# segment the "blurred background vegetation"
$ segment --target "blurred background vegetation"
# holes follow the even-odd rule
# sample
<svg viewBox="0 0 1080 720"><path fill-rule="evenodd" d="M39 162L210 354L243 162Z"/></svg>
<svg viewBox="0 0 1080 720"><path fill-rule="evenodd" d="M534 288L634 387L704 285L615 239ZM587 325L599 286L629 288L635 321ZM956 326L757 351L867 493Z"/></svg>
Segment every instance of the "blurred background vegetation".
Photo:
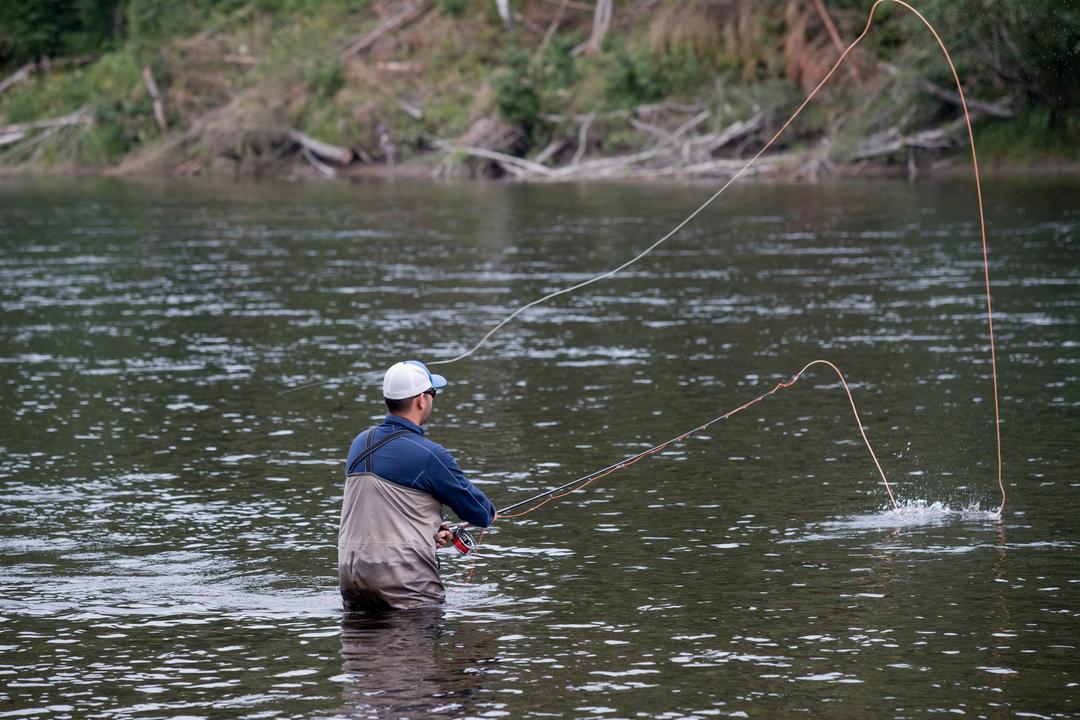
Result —
<svg viewBox="0 0 1080 720"><path fill-rule="evenodd" d="M388 165L415 167L442 175L499 175L516 168L502 156L556 168L645 153L652 162L723 170L723 161L748 157L778 128L863 28L872 3L867 0L119 0L0 0L0 167L40 170L102 169L195 174L278 175L327 174ZM991 162L1037 168L1068 165L1080 156L1080 4L1048 0L911 0L939 31L954 59L975 116L977 146ZM911 171L960 165L967 147L952 75L934 39L914 14L891 2L882 3L867 38L776 147L799 161L778 168L789 175L841 172L870 165Z"/></svg>

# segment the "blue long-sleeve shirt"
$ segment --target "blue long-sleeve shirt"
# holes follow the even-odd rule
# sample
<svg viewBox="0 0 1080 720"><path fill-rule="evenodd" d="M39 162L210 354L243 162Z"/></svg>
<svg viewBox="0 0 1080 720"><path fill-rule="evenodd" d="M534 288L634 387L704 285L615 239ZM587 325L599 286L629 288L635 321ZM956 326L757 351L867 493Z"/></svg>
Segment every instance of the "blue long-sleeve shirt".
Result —
<svg viewBox="0 0 1080 720"><path fill-rule="evenodd" d="M441 503L448 506L463 520L473 525L487 527L494 519L496 509L489 499L465 477L448 451L440 445L426 438L424 429L404 418L390 414L386 416L382 424L360 433L352 442L346 463L346 472L365 448L368 433L374 432L373 443L394 432L407 429L411 434L398 437L378 449L369 457L373 473L391 482L430 494ZM361 462L354 472L364 472L365 463Z"/></svg>

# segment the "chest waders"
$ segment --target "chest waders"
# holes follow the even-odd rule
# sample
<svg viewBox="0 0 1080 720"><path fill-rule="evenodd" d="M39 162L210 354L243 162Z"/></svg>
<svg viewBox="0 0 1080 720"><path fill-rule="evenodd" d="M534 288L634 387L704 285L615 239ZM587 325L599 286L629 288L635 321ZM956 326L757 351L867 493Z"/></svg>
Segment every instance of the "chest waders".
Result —
<svg viewBox="0 0 1080 720"><path fill-rule="evenodd" d="M367 432L364 448L347 469L338 541L338 571L341 593L346 610L371 610L406 609L444 603L445 591L438 569L434 539L442 523L442 504L428 493L399 485L374 473L371 464L372 454L384 445L412 432L405 430L395 432L373 443L374 429Z"/></svg>

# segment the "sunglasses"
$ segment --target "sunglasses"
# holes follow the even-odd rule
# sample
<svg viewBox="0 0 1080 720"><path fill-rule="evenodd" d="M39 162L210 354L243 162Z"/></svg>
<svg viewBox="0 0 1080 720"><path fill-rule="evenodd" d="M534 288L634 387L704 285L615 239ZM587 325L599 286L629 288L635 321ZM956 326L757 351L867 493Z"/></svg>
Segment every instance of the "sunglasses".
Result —
<svg viewBox="0 0 1080 720"><path fill-rule="evenodd" d="M433 397L434 398L437 394L437 389L433 387L423 392L422 394L427 394Z"/></svg>

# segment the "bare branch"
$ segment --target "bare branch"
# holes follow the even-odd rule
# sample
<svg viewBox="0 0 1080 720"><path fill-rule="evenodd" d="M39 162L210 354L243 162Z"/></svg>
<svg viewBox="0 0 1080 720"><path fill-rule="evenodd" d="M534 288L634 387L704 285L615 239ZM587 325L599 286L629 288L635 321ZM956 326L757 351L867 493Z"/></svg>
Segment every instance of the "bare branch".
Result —
<svg viewBox="0 0 1080 720"><path fill-rule="evenodd" d="M373 45L384 36L392 33L404 27L418 19L432 7L432 0L404 0L397 12L386 19L371 31L351 41L340 53L340 58L344 60L365 51Z"/></svg>
<svg viewBox="0 0 1080 720"><path fill-rule="evenodd" d="M551 169L538 163L509 155L481 148L456 145L438 140L433 140L434 146L448 152L460 152L473 156L493 160L501 164L514 166L537 175L550 176L555 173Z"/></svg>
<svg viewBox="0 0 1080 720"><path fill-rule="evenodd" d="M15 85L26 80L36 71L37 67L36 63L31 62L24 65L11 75L0 83L0 93L4 92Z"/></svg>
<svg viewBox="0 0 1080 720"><path fill-rule="evenodd" d="M152 100L154 117L162 133L166 133L168 129L162 97L149 65L145 65L142 72L145 86Z"/></svg>
<svg viewBox="0 0 1080 720"><path fill-rule="evenodd" d="M295 129L290 129L287 136L305 150L320 158L331 161L339 165L347 165L353 160L353 150L319 141Z"/></svg>
<svg viewBox="0 0 1080 720"><path fill-rule="evenodd" d="M595 109L586 116L579 129L578 140L578 145L570 165L577 165L584 156L587 149L588 132L596 115Z"/></svg>
<svg viewBox="0 0 1080 720"><path fill-rule="evenodd" d="M560 139L556 139L551 142L539 153L533 158L533 162L540 164L544 164L552 157L561 151L567 146L567 141Z"/></svg>

